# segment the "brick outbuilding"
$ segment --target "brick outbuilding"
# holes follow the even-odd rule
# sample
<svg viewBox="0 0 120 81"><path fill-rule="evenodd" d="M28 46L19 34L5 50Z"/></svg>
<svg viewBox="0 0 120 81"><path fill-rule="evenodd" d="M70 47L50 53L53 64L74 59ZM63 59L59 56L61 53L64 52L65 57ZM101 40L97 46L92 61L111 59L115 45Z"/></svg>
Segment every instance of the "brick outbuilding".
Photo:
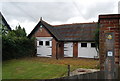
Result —
<svg viewBox="0 0 120 81"><path fill-rule="evenodd" d="M94 38L96 29L97 29L97 24L96 22L88 23L77 23L71 24L55 25L51 25L41 19L40 20L33 30L32 31L28 36L29 38L34 37L36 38L36 42L37 56L44 57L61 58L67 57L71 57L78 58L78 57L83 58L93 58L97 56L97 51L96 51Z"/></svg>

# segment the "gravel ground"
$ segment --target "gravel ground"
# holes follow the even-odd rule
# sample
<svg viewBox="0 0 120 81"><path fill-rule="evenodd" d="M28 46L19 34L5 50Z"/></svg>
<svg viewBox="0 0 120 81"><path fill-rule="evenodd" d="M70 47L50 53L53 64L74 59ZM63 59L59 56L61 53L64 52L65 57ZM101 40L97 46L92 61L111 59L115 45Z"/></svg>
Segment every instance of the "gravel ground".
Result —
<svg viewBox="0 0 120 81"><path fill-rule="evenodd" d="M70 71L70 76L81 74L89 73L93 72L100 71L99 69L88 69L80 68L75 70L71 72Z"/></svg>

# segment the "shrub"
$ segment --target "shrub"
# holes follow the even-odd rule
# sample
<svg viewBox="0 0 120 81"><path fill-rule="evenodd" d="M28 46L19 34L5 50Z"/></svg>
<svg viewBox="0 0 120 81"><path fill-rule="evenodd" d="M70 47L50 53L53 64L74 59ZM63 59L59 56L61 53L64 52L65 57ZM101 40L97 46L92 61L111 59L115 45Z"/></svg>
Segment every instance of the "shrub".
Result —
<svg viewBox="0 0 120 81"><path fill-rule="evenodd" d="M21 27L17 27L20 29L13 30L8 32L8 34L4 35L2 35L2 58L3 60L14 59L25 57L29 57L34 56L35 50L35 43L34 38L32 39L28 39L26 35L25 30L20 28Z"/></svg>

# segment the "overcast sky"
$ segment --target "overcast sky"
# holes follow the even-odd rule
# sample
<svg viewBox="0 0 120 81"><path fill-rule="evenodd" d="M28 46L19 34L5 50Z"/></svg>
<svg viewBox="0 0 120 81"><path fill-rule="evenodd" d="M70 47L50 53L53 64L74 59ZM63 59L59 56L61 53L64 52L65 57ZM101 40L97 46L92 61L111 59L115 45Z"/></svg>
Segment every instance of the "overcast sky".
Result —
<svg viewBox="0 0 120 81"><path fill-rule="evenodd" d="M31 1L25 0L18 0L18 2L15 2L15 0L1 0L0 3L0 10L7 21L8 23L11 27L13 29L19 24L26 29L27 34L29 34L31 31L39 21L41 16L43 19L44 20L50 24L54 25L61 24L75 23L90 22L97 22L98 20L98 15L103 14L117 14L118 12L118 1L120 0L29 0Z"/></svg>

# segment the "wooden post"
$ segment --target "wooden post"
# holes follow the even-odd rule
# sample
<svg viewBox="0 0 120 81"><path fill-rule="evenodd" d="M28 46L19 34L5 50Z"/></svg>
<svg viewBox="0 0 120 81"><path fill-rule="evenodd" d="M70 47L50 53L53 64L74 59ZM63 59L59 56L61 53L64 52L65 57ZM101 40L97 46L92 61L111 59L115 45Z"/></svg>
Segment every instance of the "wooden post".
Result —
<svg viewBox="0 0 120 81"><path fill-rule="evenodd" d="M56 58L58 61L58 56L59 50L58 52L59 48L59 43L57 43L56 46Z"/></svg>
<svg viewBox="0 0 120 81"><path fill-rule="evenodd" d="M68 76L70 76L70 65L68 65Z"/></svg>

